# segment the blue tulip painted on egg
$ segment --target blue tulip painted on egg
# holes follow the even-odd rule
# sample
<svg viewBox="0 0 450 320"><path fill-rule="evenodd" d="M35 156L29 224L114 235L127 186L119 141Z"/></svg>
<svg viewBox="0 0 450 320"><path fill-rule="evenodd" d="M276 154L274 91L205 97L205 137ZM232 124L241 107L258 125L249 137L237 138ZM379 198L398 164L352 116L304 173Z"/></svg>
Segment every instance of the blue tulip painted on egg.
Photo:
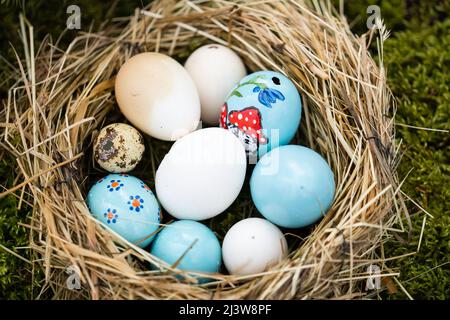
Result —
<svg viewBox="0 0 450 320"><path fill-rule="evenodd" d="M265 106L269 108L272 108L272 103L276 103L277 99L281 101L284 101L285 99L284 95L279 91L275 89L266 88L259 85L258 85L254 87L253 92L259 92L258 97L259 102L263 104Z"/></svg>
<svg viewBox="0 0 450 320"><path fill-rule="evenodd" d="M250 186L252 199L257 209L266 219L279 226L289 228L299 228L313 224L326 214L330 207L333 200L335 189L334 175L327 162L317 153L311 149L296 145L289 145L279 147L264 155L259 161L255 167L250 180Z"/></svg>
<svg viewBox="0 0 450 320"><path fill-rule="evenodd" d="M220 121L220 126L233 132L241 141L244 145L248 155L256 155L261 156L280 145L286 145L292 140L299 126L302 106L300 96L294 84L286 77L279 73L271 71L259 71L244 77L233 89L229 95L222 109Z"/></svg>
<svg viewBox="0 0 450 320"><path fill-rule="evenodd" d="M160 207L156 198L148 186L141 180L133 176L126 174L111 174L96 182L91 188L87 197L87 202L90 212L96 219L100 221L127 240L143 248L150 244L153 238L152 234L158 229L160 220Z"/></svg>

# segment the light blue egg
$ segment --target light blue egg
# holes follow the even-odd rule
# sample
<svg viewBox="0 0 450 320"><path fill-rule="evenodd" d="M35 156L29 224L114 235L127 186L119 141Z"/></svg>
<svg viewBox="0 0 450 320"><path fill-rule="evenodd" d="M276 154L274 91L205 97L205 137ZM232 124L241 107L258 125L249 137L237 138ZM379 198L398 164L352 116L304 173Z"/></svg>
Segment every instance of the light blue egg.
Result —
<svg viewBox="0 0 450 320"><path fill-rule="evenodd" d="M205 273L214 273L218 272L221 265L221 247L219 241L214 233L206 226L201 223L190 220L179 220L168 225L158 233L151 247L150 253L164 261L171 266L181 258L180 262L176 268L186 271L195 271Z"/></svg>
<svg viewBox="0 0 450 320"><path fill-rule="evenodd" d="M326 214L333 200L335 189L334 175L327 162L316 152L306 147L295 145L287 145L275 149L263 156L255 167L250 180L251 195L254 203L260 213L271 222L280 226L290 228L298 228L307 226L314 223Z"/></svg>
<svg viewBox="0 0 450 320"><path fill-rule="evenodd" d="M159 228L160 218L160 207L156 198L148 186L141 180L133 176L125 174L111 174L97 181L91 188L87 197L87 203L91 213L94 217L116 232L127 240L143 248L150 244L154 236L150 236Z"/></svg>
<svg viewBox="0 0 450 320"><path fill-rule="evenodd" d="M220 126L233 132L244 144L247 154L251 156L261 156L275 147L288 144L292 139L299 127L302 106L300 96L293 82L280 73L271 71L259 71L244 77L231 91L222 109L220 121Z"/></svg>

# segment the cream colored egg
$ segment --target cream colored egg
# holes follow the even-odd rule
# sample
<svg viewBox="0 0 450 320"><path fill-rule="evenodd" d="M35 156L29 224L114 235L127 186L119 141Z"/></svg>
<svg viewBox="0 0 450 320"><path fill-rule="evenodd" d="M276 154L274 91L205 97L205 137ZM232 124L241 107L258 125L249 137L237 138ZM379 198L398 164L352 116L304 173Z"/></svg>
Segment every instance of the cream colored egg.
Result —
<svg viewBox="0 0 450 320"><path fill-rule="evenodd" d="M106 126L101 130L94 143L94 157L98 164L104 169L112 173L121 173L133 170L142 158L145 148L143 137L134 127L123 123L116 123Z"/></svg>
<svg viewBox="0 0 450 320"><path fill-rule="evenodd" d="M224 46L216 44L209 44L201 47L193 52L185 63L185 67L195 82L200 97L201 105L201 118L203 122L212 125L218 125L222 106L231 90L246 74L246 70L244 64L238 55L230 49Z"/></svg>
<svg viewBox="0 0 450 320"><path fill-rule="evenodd" d="M244 275L257 274L266 271L284 259L288 253L288 246L284 235L281 230L267 220L259 218L248 218L240 221L231 227L225 236L222 246L222 252L224 264L229 272L234 275Z"/></svg>
<svg viewBox="0 0 450 320"><path fill-rule="evenodd" d="M127 60L118 73L115 83L115 92L117 101L121 111L133 125L145 133L158 139L169 141L174 141L197 128L200 118L200 99L194 83L187 71L176 61L170 57L159 53L141 53Z"/></svg>

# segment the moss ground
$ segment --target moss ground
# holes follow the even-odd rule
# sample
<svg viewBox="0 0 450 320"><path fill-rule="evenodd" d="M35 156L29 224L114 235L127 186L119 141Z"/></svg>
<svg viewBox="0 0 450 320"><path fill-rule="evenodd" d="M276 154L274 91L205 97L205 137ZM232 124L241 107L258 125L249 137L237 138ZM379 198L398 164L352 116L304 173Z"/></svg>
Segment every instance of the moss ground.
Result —
<svg viewBox="0 0 450 320"><path fill-rule="evenodd" d="M403 159L399 167L400 178L407 177L404 187L405 193L415 200L434 217L427 219L420 249L417 254L393 262L388 266L400 272L400 281L412 297L420 299L450 299L450 133L417 129L410 126L449 130L450 98L449 88L450 42L450 3L444 0L429 2L414 0L364 1L348 1L344 7L349 22L352 22L354 33L366 32L367 6L374 4L379 5L382 17L393 35L385 44L385 61L388 67L389 83L397 99L398 109L396 116L398 140L402 142ZM64 29L67 17L66 10L68 5L75 3L80 6L82 15L82 29L87 30L91 24L96 28L101 21L114 16L131 14L135 8L141 5L140 1L125 1L95 2L87 0L67 1L48 0L44 1L2 0L0 6L0 53L3 58L13 62L11 43L17 48L21 47L18 35L18 14L22 11L35 26L36 40L49 33L56 39ZM31 259L30 252L25 247L28 241L28 233L21 223L26 223L31 209L24 204L18 209L18 200L11 195L0 201L0 299L28 299L36 296L40 287L39 276L31 277L31 265L12 254L8 250L16 252L26 259ZM384 248L389 255L400 255L415 251L418 245L424 217L424 213L412 203L408 203L413 227L412 237L409 242L389 241ZM15 159L8 156L0 148L0 185L7 187L12 187L16 174ZM6 76L9 66L0 59L0 99L4 98L10 82ZM400 290L395 294L382 293L382 298L403 299L407 296ZM74 35L75 31L67 31L61 43L66 44Z"/></svg>

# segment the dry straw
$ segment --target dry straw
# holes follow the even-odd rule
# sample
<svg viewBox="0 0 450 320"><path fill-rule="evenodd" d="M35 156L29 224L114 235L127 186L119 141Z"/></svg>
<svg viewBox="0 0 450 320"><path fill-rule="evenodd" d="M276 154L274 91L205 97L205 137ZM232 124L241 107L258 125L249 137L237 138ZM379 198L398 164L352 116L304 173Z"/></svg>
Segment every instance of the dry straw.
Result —
<svg viewBox="0 0 450 320"><path fill-rule="evenodd" d="M396 274L385 265L383 243L394 233L404 231L401 219L407 215L396 174L397 150L394 138L393 105L382 61L382 49L387 33L380 21L378 31L372 30L360 37L353 35L344 17L334 10L328 2L314 1L153 1L142 10L137 8L133 16L106 22L99 33L81 32L63 52L49 36L38 49L34 47L33 29L25 18L21 18L24 57L17 56L16 83L12 86L0 116L2 148L16 157L20 179L15 188L2 192L0 198L12 193L34 207L30 224L30 245L34 253L33 268L42 268L46 280L38 297L43 294L57 298L126 299L138 298L159 299L205 299L238 298L261 299L354 298L375 296L365 288L369 265L373 264L381 267L381 283L393 284ZM270 69L284 73L295 82L303 97L304 115L299 136L305 144L321 153L333 167L337 185L335 200L329 213L293 251L287 260L264 273L240 278L226 275L217 275L214 282L198 286L192 277L183 282L172 276L179 271L170 265L167 272L149 271L149 262L162 264L144 250L103 229L90 215L84 200L89 185L86 161L94 134L116 106L113 90L114 78L120 67L128 58L139 52L156 51L178 57L195 44L208 43L224 44L239 53L251 71ZM82 290L69 290L66 285L68 275L65 271L71 264L80 271ZM148 160L152 174L164 155L152 149ZM376 62L368 52L368 45L375 38L380 52Z"/></svg>

